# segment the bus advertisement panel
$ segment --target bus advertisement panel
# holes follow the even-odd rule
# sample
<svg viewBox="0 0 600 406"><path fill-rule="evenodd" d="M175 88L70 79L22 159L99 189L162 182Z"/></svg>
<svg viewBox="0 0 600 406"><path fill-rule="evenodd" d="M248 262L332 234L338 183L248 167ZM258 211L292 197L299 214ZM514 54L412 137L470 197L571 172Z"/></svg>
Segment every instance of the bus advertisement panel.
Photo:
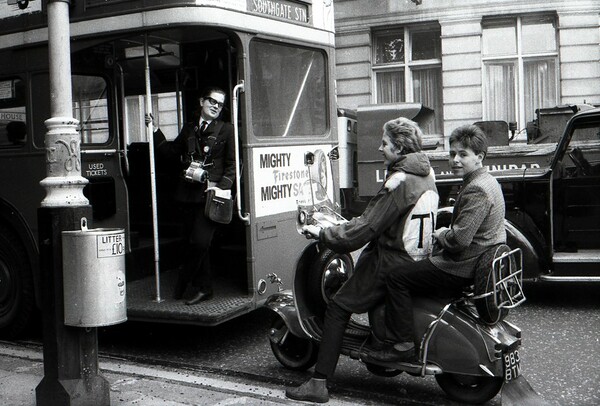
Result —
<svg viewBox="0 0 600 406"><path fill-rule="evenodd" d="M315 180L326 189L330 200L335 201L333 188L326 187L333 183L332 174L329 168L331 163L326 159L323 151L332 148L328 145L310 146L311 153L315 151L315 155L319 157L316 161L317 168L310 168L304 165L304 153L309 150L306 146L301 146L278 148L271 147L253 149L253 157L255 178L254 187L254 212L256 217L262 217L296 210L298 200L301 196L305 182Z"/></svg>

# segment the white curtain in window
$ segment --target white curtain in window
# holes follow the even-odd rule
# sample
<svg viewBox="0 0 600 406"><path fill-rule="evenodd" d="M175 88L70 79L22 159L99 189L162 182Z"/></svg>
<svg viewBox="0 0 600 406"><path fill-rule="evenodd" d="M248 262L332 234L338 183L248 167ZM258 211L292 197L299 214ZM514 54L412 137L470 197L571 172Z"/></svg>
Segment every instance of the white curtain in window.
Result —
<svg viewBox="0 0 600 406"><path fill-rule="evenodd" d="M527 122L531 121L536 118L535 114L535 110L539 108L552 107L557 104L556 93L556 77L555 62L553 58L552 60L541 60L527 61L524 63L525 89L525 118Z"/></svg>
<svg viewBox="0 0 600 406"><path fill-rule="evenodd" d="M516 121L515 96L515 69L513 63L488 63L486 66L486 74L487 80L485 90L485 120L502 120L507 122Z"/></svg>
<svg viewBox="0 0 600 406"><path fill-rule="evenodd" d="M378 103L385 103L402 102L406 100L405 96L404 75L404 71L395 71L391 72L380 72L376 74L377 90L377 99Z"/></svg>
<svg viewBox="0 0 600 406"><path fill-rule="evenodd" d="M429 69L415 70L412 73L413 81L414 101L434 110L434 120L422 129L427 134L443 134L443 116L442 97L441 74L440 68Z"/></svg>

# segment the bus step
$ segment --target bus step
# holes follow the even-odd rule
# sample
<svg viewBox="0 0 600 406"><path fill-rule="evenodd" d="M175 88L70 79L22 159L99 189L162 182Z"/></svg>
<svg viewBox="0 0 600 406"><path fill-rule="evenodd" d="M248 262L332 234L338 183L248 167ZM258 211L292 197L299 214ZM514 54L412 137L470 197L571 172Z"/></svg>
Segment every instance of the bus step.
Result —
<svg viewBox="0 0 600 406"><path fill-rule="evenodd" d="M128 319L133 320L171 323L175 322L208 326L214 326L246 313L254 308L252 296L242 290L239 286L234 286L222 280L214 280L214 294L212 298L191 306L185 304L185 299L174 300L172 294L177 276L176 269L168 272L161 273L161 302L156 302L156 285L154 277L149 277L127 283L127 309Z"/></svg>

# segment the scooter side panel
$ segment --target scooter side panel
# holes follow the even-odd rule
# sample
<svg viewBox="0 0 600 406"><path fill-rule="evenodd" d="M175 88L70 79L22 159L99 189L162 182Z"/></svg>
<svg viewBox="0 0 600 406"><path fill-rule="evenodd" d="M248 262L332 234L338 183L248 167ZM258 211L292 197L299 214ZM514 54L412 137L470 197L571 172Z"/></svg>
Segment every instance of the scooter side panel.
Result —
<svg viewBox="0 0 600 406"><path fill-rule="evenodd" d="M462 317L458 317L449 310L439 323L430 340L427 353L427 361L438 365L445 372L479 375L482 371L479 366L483 360L488 368L493 366L488 361L488 352L481 338L476 332L476 328ZM423 337L429 325L438 315L427 312L415 312L415 331L418 337Z"/></svg>
<svg viewBox="0 0 600 406"><path fill-rule="evenodd" d="M430 339L427 354L427 362L437 365L445 372L450 373L477 375L490 375L479 366L482 365L494 375L499 377L503 376L503 364L500 360L501 352L497 348L506 348L515 344L519 339L510 334L513 330L499 325L495 327L489 327L478 321L475 314L469 313L474 310L460 308L452 305L440 321ZM421 346L423 337L429 326L438 316L448 302L447 300L424 297L414 297L413 302L413 314L415 326L415 343ZM382 305L371 312L370 321L375 335L381 339L385 334L385 323L384 318L385 306Z"/></svg>
<svg viewBox="0 0 600 406"><path fill-rule="evenodd" d="M463 309L453 305L449 309L439 323L430 340L427 355L428 361L439 365L445 373L450 373L479 375L486 373L481 366L485 367L496 376L503 377L503 364L501 360L501 349L514 344L513 337L499 333L500 329L489 327L479 322L469 309ZM429 298L415 298L413 302L414 306L415 332L418 337L423 337L429 325L439 314L446 302Z"/></svg>

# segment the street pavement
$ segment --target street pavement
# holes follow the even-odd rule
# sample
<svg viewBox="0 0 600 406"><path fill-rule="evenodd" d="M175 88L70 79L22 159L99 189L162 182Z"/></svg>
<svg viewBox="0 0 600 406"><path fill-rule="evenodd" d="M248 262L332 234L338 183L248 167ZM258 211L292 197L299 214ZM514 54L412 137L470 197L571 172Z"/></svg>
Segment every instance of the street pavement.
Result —
<svg viewBox="0 0 600 406"><path fill-rule="evenodd" d="M101 375L109 381L111 389L110 397L111 405L162 406L195 405L227 406L234 405L262 405L266 406L307 404L285 398L284 391L279 385L260 384L244 382L238 378L231 378L202 372L138 364L114 358L99 357ZM35 389L43 377L43 359L41 349L23 347L0 341L0 406L32 406L36 404ZM350 400L338 399L330 400L329 405L346 406L355 404Z"/></svg>

